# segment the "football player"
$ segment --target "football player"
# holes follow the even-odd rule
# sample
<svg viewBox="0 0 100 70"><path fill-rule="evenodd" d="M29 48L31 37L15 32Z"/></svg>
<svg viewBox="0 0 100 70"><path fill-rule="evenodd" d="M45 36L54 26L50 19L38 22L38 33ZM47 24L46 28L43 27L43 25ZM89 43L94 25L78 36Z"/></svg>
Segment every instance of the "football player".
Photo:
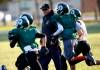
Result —
<svg viewBox="0 0 100 70"><path fill-rule="evenodd" d="M74 59L75 52L74 51L74 49L76 45L76 41L77 43L76 38L76 33L77 35L76 26L76 16L72 14L69 13L69 8L68 4L61 2L63 3L58 3L57 8L57 13L59 14L62 21L62 25L64 29L61 35L64 46L64 56L68 61L70 65L71 70L75 70L75 62L76 63L84 60L86 58L82 56L79 57L75 57ZM72 64L73 62L74 64ZM64 63L65 65L65 62Z"/></svg>
<svg viewBox="0 0 100 70"><path fill-rule="evenodd" d="M82 15L80 10L76 9L71 9L70 13L75 15L77 19L75 20L77 20L76 25L77 23L77 28L76 28L78 36L78 43L76 48L75 49L75 56L77 56L81 53L84 54L82 55L86 57L85 61L88 66L96 65L100 65L100 61L99 60L95 60L91 51L91 48L88 42L87 41L87 33L88 35L87 30L85 24L81 19L81 17Z"/></svg>
<svg viewBox="0 0 100 70"><path fill-rule="evenodd" d="M16 28L15 28L10 31L9 30L8 37L8 38L10 42L10 47L13 48L14 48L16 44L18 44L20 48L22 51L22 52L17 58L17 60L15 64L18 70L23 70L26 68L24 67L30 66L32 70L42 70L41 66L38 60L38 56L39 52L41 54L46 54L47 51L46 46L46 36L43 34L37 32L36 27L31 26L31 25L33 21L33 17L31 15L27 14L23 14L16 22ZM36 46L37 45L33 45L35 44L35 39L37 38L41 38L42 43L41 44L41 48L39 51Z"/></svg>

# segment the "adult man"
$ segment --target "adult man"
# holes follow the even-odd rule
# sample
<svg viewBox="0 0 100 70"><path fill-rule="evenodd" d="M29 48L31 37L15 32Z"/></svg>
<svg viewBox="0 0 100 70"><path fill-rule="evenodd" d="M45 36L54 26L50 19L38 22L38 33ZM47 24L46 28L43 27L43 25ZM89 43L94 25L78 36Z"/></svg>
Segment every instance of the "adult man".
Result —
<svg viewBox="0 0 100 70"><path fill-rule="evenodd" d="M39 52L37 51L40 51L36 49L35 43L35 39L37 38L41 38L42 41L41 46L42 46L40 52L40 53L42 52L43 54L46 50L45 45L46 47L46 38L44 34L41 34L37 32L35 27L31 26L31 25L33 21L33 17L31 15L27 14L23 14L16 22L16 27L18 28L15 28L10 31L9 30L8 37L8 38L10 42L10 47L13 48L16 44L17 43L22 51L24 52L20 54L17 59L16 64L15 64L18 70L23 70L26 68L24 67L30 66L32 70L42 70L42 69L39 63L37 57L39 56L37 56Z"/></svg>
<svg viewBox="0 0 100 70"><path fill-rule="evenodd" d="M41 56L40 58L40 62L42 66L43 70L48 70L48 65L51 59L53 59L55 66L56 70L61 70L61 50L59 44L58 38L59 34L63 31L63 28L61 24L58 23L61 23L59 16L55 14L53 10L50 8L49 4L43 4L41 7L41 9L44 15L43 19L42 28L42 33L46 34L47 38L47 42L46 46L49 50L49 53L45 56Z"/></svg>

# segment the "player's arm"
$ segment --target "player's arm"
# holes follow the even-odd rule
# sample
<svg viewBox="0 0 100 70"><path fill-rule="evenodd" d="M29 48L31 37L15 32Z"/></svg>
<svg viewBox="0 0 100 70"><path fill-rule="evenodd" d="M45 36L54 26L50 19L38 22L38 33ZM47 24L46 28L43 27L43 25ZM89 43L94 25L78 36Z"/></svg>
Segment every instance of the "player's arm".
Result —
<svg viewBox="0 0 100 70"><path fill-rule="evenodd" d="M15 33L12 29L12 31L9 31L8 34L8 38L10 43L10 47L13 48L17 42L17 38Z"/></svg>
<svg viewBox="0 0 100 70"><path fill-rule="evenodd" d="M57 23L57 28L56 32L53 33L53 36L56 36L60 34L64 29L62 25L58 22Z"/></svg>
<svg viewBox="0 0 100 70"><path fill-rule="evenodd" d="M56 36L58 36L64 29L62 25L62 21L59 15L55 15L55 18L53 19L56 19L51 21L51 22L56 24L53 24L54 26L55 27L58 29L51 35Z"/></svg>
<svg viewBox="0 0 100 70"><path fill-rule="evenodd" d="M47 40L46 35L39 33L38 33L34 36L37 38L42 38L40 39L41 47L41 48L39 52L40 52L40 55L43 55L48 54L49 51L47 47L46 49L46 44Z"/></svg>
<svg viewBox="0 0 100 70"><path fill-rule="evenodd" d="M83 34L83 33L82 29L81 29L77 31L78 37L80 38Z"/></svg>
<svg viewBox="0 0 100 70"><path fill-rule="evenodd" d="M79 38L83 35L83 31L80 23L78 22L76 22L76 27L78 38Z"/></svg>
<svg viewBox="0 0 100 70"><path fill-rule="evenodd" d="M46 46L47 39L45 35L40 33L36 33L35 37L37 38L41 38L41 46L44 47Z"/></svg>

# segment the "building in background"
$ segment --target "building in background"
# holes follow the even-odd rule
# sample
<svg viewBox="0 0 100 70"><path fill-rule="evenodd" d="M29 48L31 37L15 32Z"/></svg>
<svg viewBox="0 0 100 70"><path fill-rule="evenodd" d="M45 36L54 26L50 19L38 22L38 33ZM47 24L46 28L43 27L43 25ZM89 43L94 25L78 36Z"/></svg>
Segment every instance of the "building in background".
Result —
<svg viewBox="0 0 100 70"><path fill-rule="evenodd" d="M68 3L71 8L77 8L81 10L83 14L85 13L89 13L85 15L82 16L89 16L93 18L94 20L94 16L97 17L98 13L98 9L99 11L98 6L100 6L96 4L99 2L96 2L100 0L10 0L6 3L0 4L0 11L2 11L6 14L11 14L13 20L14 19L15 20L20 14L24 12L28 12L33 14L35 18L40 20L42 14L40 9L40 5L45 2L49 2L52 6L52 8L55 8L56 4L59 2L63 1L67 3ZM91 15L88 15L89 14Z"/></svg>

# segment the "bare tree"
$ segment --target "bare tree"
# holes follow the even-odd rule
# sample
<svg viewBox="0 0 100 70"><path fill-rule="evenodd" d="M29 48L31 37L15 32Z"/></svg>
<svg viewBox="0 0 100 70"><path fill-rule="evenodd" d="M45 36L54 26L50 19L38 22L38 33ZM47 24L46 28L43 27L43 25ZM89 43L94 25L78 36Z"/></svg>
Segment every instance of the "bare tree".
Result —
<svg viewBox="0 0 100 70"><path fill-rule="evenodd" d="M13 1L11 0L0 0L0 4L7 3L10 1Z"/></svg>
<svg viewBox="0 0 100 70"><path fill-rule="evenodd" d="M53 8L53 4L52 0L49 0L49 1L51 8Z"/></svg>
<svg viewBox="0 0 100 70"><path fill-rule="evenodd" d="M36 13L36 22L37 24L35 25L39 26L40 15L38 14L40 13L39 10L39 5L38 0L33 0L35 1L35 5Z"/></svg>
<svg viewBox="0 0 100 70"><path fill-rule="evenodd" d="M97 5L99 12L99 17L100 15L100 0L97 0Z"/></svg>

